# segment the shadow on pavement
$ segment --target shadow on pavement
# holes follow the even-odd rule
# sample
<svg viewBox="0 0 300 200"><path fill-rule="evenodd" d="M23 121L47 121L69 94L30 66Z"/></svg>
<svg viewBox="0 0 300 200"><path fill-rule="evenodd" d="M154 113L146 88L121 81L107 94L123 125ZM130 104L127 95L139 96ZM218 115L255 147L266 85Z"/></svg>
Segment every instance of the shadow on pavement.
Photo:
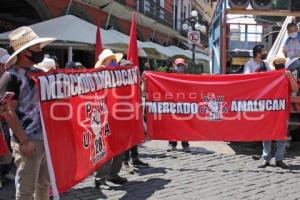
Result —
<svg viewBox="0 0 300 200"><path fill-rule="evenodd" d="M191 150L190 154L192 155L207 154L212 154L216 153L214 151L210 151L204 148L200 147L190 147Z"/></svg>
<svg viewBox="0 0 300 200"><path fill-rule="evenodd" d="M112 189L126 191L126 194L119 200L134 200L132 199L144 200L150 197L157 191L164 189L167 184L171 182L171 180L169 179L155 178L151 178L145 181L131 181L127 184L123 186L117 187L112 187Z"/></svg>
<svg viewBox="0 0 300 200"><path fill-rule="evenodd" d="M262 152L262 142L232 142L228 145L235 151L236 155L246 155L253 156L251 157L255 160L259 160L261 156ZM298 142L287 142L286 145L286 153L285 157L288 158L292 158L299 157L300 155L300 143ZM273 155L276 150L276 146L275 142L273 142L272 149Z"/></svg>
<svg viewBox="0 0 300 200"><path fill-rule="evenodd" d="M66 193L61 195L60 197L62 200L66 198L70 199L70 196L73 199L84 199L83 195L81 198L78 196L76 195L80 195L84 194L87 198L87 195L89 200L107 199L107 196L103 194L101 190L93 187L85 187L83 188L74 188L69 191Z"/></svg>
<svg viewBox="0 0 300 200"><path fill-rule="evenodd" d="M133 172L138 174L139 175L143 176L153 174L166 174L167 172L167 170L173 170L172 168L158 167L154 167L148 166L150 167L135 167L133 171Z"/></svg>
<svg viewBox="0 0 300 200"><path fill-rule="evenodd" d="M233 149L237 156L238 155L261 155L262 147L262 143L260 142L230 142L228 145Z"/></svg>
<svg viewBox="0 0 300 200"><path fill-rule="evenodd" d="M152 154L147 154L141 153L139 156L139 157L144 158L155 158L153 159L158 158L166 158L175 159L179 157L172 155L171 155L166 152L167 153Z"/></svg>

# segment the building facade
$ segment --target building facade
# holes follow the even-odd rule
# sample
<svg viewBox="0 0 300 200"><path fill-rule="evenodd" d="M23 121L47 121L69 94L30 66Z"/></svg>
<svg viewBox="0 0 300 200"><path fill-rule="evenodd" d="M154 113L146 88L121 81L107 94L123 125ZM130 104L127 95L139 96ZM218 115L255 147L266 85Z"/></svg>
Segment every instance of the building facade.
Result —
<svg viewBox="0 0 300 200"><path fill-rule="evenodd" d="M0 33L12 30L23 25L29 25L53 18L69 14L74 15L99 26L106 29L115 29L125 34L129 35L131 23L131 12L137 12L138 35L138 39L142 41L152 41L161 45L167 46L172 45L178 46L185 49L190 49L185 32L181 30L181 26L185 19L189 17L192 10L198 10L201 21L208 27L212 16L212 4L210 0L121 0L2 0L2 4L0 8ZM201 33L201 43L196 50L204 52L208 44L208 40L207 33Z"/></svg>

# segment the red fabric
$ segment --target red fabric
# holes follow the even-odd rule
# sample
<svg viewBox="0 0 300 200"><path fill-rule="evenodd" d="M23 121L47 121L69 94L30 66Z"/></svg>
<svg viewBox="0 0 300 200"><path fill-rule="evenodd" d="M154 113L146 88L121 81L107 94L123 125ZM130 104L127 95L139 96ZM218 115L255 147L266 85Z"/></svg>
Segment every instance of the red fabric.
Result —
<svg viewBox="0 0 300 200"><path fill-rule="evenodd" d="M96 36L96 40L95 53L95 64L98 60L98 58L100 54L102 51L102 45L101 36L101 32L99 26L97 26Z"/></svg>
<svg viewBox="0 0 300 200"><path fill-rule="evenodd" d="M8 147L5 140L4 135L1 131L1 127L0 130L0 156L4 156L8 151Z"/></svg>
<svg viewBox="0 0 300 200"><path fill-rule="evenodd" d="M190 141L252 141L275 140L283 140L287 138L287 124L290 108L289 80L284 76L284 71L274 71L269 72L245 75L219 75L215 76L203 75L192 75L172 74L153 72L145 72L146 86L148 94L146 101L146 115L147 119L148 135L150 139L157 140ZM186 112L182 113L179 106L174 110L174 103L187 103ZM238 103L247 100L246 108L237 107ZM189 114L188 110L189 106L196 111ZM255 107L254 105L261 105L260 107ZM157 110L153 107L157 105ZM243 113L241 109L246 109ZM166 102L162 104L157 102ZM265 105L265 110L262 106Z"/></svg>
<svg viewBox="0 0 300 200"><path fill-rule="evenodd" d="M104 162L136 145L144 141L142 118L142 111L140 107L134 105L140 105L139 87L139 77L134 85L120 86L115 86L110 89L103 89L85 94L73 96L69 98L43 100L42 95L48 87L44 87L41 80L47 76L46 82L51 79L51 74L57 76L57 74L70 75L84 75L97 73L108 72L107 76L117 71L124 72L124 70L136 70L136 75L140 72L135 68L126 67L108 70L98 69L72 71L74 70L60 70L36 75L35 79L39 88L41 99L41 103L42 121L46 131L57 188L60 193L67 191L84 179L101 166ZM99 141L103 141L100 145L95 148L95 144ZM116 79L108 79L105 76L105 82L112 80L113 83ZM95 78L90 79L97 85L104 82L94 82ZM89 141L86 146L84 141Z"/></svg>
<svg viewBox="0 0 300 200"><path fill-rule="evenodd" d="M136 20L135 13L133 13L132 16L131 29L130 34L130 38L128 50L128 55L127 60L129 60L134 63L132 64L135 66L139 66L138 54L137 37L136 24Z"/></svg>

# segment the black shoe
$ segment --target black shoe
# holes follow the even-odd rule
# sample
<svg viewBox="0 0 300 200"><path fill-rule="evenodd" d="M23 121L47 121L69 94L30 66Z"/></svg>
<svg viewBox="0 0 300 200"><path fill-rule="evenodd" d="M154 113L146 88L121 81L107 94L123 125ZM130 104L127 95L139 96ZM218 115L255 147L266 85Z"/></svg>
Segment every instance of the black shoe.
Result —
<svg viewBox="0 0 300 200"><path fill-rule="evenodd" d="M191 152L190 147L189 146L185 146L184 148L183 146L183 151L188 153Z"/></svg>
<svg viewBox="0 0 300 200"><path fill-rule="evenodd" d="M103 179L99 179L95 178L94 185L95 188L97 188L105 190L111 190L110 186L108 185L107 184L105 180Z"/></svg>
<svg viewBox="0 0 300 200"><path fill-rule="evenodd" d="M278 167L282 168L283 169L287 169L288 168L288 164L287 166L282 160L280 161L276 161L275 166Z"/></svg>
<svg viewBox="0 0 300 200"><path fill-rule="evenodd" d="M173 146L169 146L167 150L167 152L176 151L177 149L177 148Z"/></svg>
<svg viewBox="0 0 300 200"><path fill-rule="evenodd" d="M262 164L257 167L260 168L266 168L267 166L271 166L269 161L264 160Z"/></svg>
<svg viewBox="0 0 300 200"><path fill-rule="evenodd" d="M117 175L117 177L113 178L109 178L106 180L115 184L122 185L128 182L129 181L125 178L121 177Z"/></svg>
<svg viewBox="0 0 300 200"><path fill-rule="evenodd" d="M141 166L148 167L149 165L150 164L140 161L142 160L137 159L135 160L133 160L132 163L133 166Z"/></svg>

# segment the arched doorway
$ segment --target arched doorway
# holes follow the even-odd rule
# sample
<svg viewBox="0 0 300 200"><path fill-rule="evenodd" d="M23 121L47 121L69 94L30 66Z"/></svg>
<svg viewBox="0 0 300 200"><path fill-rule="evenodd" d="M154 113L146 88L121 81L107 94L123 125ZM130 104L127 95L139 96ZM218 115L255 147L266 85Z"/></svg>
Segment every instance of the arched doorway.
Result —
<svg viewBox="0 0 300 200"><path fill-rule="evenodd" d="M50 18L50 15L48 9L44 3L43 1L37 0L3 0L1 1L0 12L0 33L12 30L18 27L26 25L30 25Z"/></svg>

